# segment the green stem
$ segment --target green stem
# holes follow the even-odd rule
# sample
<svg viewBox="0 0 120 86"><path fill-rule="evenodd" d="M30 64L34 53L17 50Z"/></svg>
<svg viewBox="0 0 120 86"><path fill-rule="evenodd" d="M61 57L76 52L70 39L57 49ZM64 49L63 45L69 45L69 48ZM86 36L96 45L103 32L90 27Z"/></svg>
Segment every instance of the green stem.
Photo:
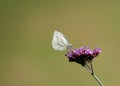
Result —
<svg viewBox="0 0 120 86"><path fill-rule="evenodd" d="M95 73L91 74L100 85L101 86L105 86L103 84L95 74L93 74Z"/></svg>
<svg viewBox="0 0 120 86"><path fill-rule="evenodd" d="M88 71L94 78L99 84L100 86L104 86L102 82L100 80L90 68L87 64L85 67Z"/></svg>

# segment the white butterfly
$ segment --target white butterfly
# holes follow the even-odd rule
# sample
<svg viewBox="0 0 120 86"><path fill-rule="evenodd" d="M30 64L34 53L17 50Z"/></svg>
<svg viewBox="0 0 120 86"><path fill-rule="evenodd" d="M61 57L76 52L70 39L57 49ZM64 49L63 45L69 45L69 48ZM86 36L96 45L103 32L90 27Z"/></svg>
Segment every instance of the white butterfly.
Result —
<svg viewBox="0 0 120 86"><path fill-rule="evenodd" d="M70 49L72 46L72 44L70 44L62 33L55 30L53 35L52 46L55 50L62 51L66 49Z"/></svg>

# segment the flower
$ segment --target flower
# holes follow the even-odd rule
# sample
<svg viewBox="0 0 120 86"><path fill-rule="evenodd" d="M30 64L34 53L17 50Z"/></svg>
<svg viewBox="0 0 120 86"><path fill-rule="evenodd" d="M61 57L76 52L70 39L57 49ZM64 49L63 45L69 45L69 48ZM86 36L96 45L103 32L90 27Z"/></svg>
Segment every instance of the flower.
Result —
<svg viewBox="0 0 120 86"><path fill-rule="evenodd" d="M92 62L93 59L99 55L101 51L100 48L96 48L95 50L91 50L90 48L86 47L80 47L82 48L74 49L69 50L67 54L64 55L67 56L69 60L69 62L75 62L81 64L83 66L84 66L88 63Z"/></svg>

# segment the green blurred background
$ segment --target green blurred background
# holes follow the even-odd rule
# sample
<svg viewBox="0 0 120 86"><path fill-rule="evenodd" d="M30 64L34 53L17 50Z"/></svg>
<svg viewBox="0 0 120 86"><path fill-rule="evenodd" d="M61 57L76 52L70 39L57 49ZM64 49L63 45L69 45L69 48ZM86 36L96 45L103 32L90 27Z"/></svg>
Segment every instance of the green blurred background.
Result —
<svg viewBox="0 0 120 86"><path fill-rule="evenodd" d="M75 63L69 63L67 58L63 55L68 51L58 52L52 49L51 42L54 30L58 30L62 32L73 45L75 48L83 46L88 46L93 49L99 46L102 50L102 54L93 61L94 69L97 75L103 82L107 86L120 86L120 80L119 76L120 72L120 59L119 55L120 43L120 2L114 0L112 1L82 0L32 0L34 1L28 0L1 0L0 3L0 86L90 86L98 86L98 84L88 72L81 66Z"/></svg>

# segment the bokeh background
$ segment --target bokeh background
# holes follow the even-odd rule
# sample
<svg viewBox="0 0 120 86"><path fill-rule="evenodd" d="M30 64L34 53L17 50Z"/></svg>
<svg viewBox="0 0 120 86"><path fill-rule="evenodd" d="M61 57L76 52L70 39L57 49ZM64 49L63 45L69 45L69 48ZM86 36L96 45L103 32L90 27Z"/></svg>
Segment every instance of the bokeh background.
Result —
<svg viewBox="0 0 120 86"><path fill-rule="evenodd" d="M73 45L75 48L83 46L88 46L93 49L99 46L102 50L102 54L93 61L94 70L99 78L102 80L105 86L120 86L120 76L119 78L120 72L120 55L119 57L120 46L120 2L114 0L108 1L102 0L104 1L90 0L32 0L1 0L0 3L0 86L90 86L98 86L98 84L93 78L87 71L87 70L80 65L73 63L69 63L67 58L63 55L68 51L59 52L52 49L51 42L54 30L57 30L62 32Z"/></svg>

